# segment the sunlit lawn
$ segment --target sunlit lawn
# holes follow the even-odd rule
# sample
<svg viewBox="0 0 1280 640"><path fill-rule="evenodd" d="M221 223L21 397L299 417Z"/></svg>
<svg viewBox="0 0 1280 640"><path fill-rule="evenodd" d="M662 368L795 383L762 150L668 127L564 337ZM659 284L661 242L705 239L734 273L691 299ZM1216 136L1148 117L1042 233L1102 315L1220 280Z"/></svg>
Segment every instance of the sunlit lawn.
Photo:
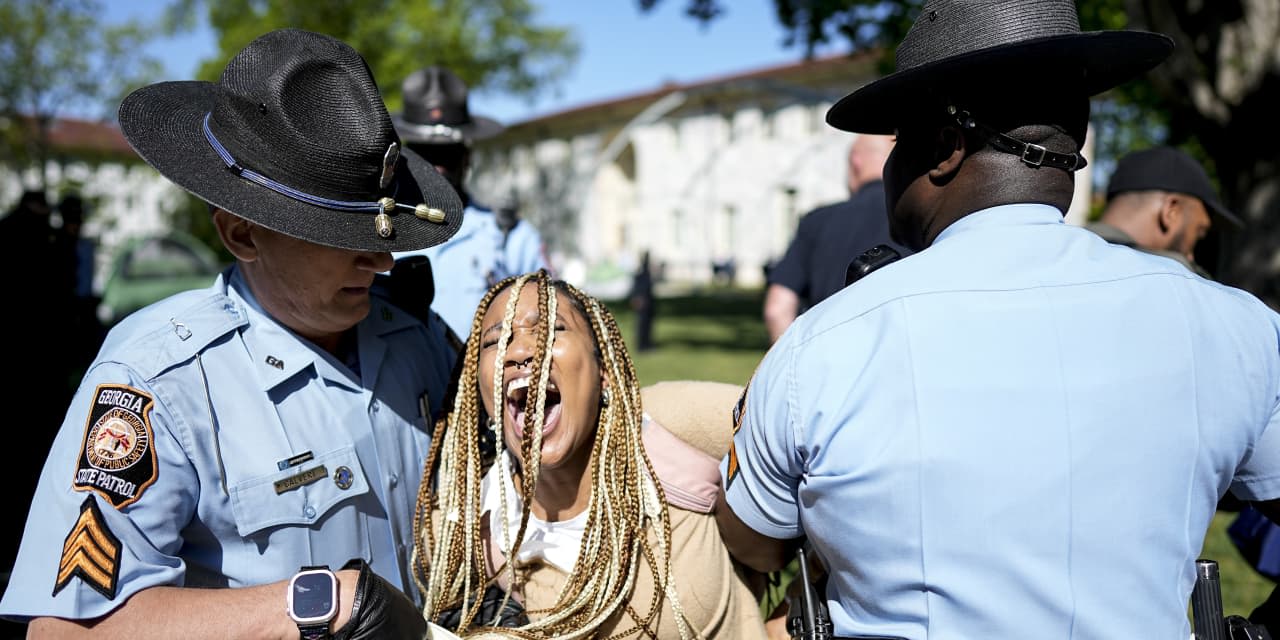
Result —
<svg viewBox="0 0 1280 640"><path fill-rule="evenodd" d="M767 348L767 336L761 319L762 291L716 288L660 299L655 316L654 333L656 349L645 353L635 352L634 316L622 303L609 304L626 336L642 384L675 379L698 379L744 384L750 377ZM1208 533L1201 557L1216 560L1220 566L1225 614L1246 615L1267 597L1274 585L1246 564L1225 533L1235 514L1221 511L1216 516Z"/></svg>
<svg viewBox="0 0 1280 640"><path fill-rule="evenodd" d="M636 351L634 315L623 303L609 303L627 340L641 383L646 385L665 380L688 379L720 381L742 385L747 382L767 349L768 341L761 317L763 294L758 290L715 288L691 292L685 295L660 298L656 307L653 333L656 349L642 353Z"/></svg>

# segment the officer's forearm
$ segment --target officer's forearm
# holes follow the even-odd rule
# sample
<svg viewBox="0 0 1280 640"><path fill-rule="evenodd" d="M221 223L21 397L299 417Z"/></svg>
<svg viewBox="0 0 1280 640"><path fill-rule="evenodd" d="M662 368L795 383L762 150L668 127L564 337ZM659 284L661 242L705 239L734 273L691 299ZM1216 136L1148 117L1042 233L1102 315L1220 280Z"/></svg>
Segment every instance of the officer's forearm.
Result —
<svg viewBox="0 0 1280 640"><path fill-rule="evenodd" d="M728 505L722 487L715 508L716 521L722 538L732 557L739 562L761 573L767 573L781 569L789 562L797 541L791 540L780 540L758 533L740 520Z"/></svg>
<svg viewBox="0 0 1280 640"><path fill-rule="evenodd" d="M72 620L50 617L37 618L29 624L27 638L40 640L53 639L90 638L97 640L146 640L152 638L216 639L235 638L274 640L297 640L299 629L286 613L287 580L269 584L243 588L209 589L170 587L153 587L141 590L108 615L92 620ZM337 572L340 585L338 615L331 628L340 628L349 618L356 579L354 570Z"/></svg>

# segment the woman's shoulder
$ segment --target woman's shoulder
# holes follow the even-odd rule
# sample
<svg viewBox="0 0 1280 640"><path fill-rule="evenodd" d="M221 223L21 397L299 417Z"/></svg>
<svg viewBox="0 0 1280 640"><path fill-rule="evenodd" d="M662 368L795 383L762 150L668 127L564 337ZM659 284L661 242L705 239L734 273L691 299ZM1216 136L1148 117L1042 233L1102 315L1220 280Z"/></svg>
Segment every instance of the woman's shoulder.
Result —
<svg viewBox="0 0 1280 640"><path fill-rule="evenodd" d="M655 383L641 388L641 400L645 413L682 441L718 461L727 454L732 442L733 408L744 390L741 386L722 382L698 380L673 380Z"/></svg>
<svg viewBox="0 0 1280 640"><path fill-rule="evenodd" d="M732 439L731 411L741 389L723 383L696 381L673 381L654 384L641 390L646 419L642 437L645 449L670 506L700 513L709 513L713 510L720 486L719 461L727 452Z"/></svg>

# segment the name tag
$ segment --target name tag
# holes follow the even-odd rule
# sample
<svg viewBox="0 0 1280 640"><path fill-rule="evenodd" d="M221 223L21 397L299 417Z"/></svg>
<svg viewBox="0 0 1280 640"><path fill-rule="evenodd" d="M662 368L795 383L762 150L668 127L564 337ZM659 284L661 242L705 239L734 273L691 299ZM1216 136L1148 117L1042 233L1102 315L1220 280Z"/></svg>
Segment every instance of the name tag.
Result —
<svg viewBox="0 0 1280 640"><path fill-rule="evenodd" d="M295 489L323 478L328 475L326 467L322 465L301 472L295 475L276 481L274 485L276 493L279 494Z"/></svg>

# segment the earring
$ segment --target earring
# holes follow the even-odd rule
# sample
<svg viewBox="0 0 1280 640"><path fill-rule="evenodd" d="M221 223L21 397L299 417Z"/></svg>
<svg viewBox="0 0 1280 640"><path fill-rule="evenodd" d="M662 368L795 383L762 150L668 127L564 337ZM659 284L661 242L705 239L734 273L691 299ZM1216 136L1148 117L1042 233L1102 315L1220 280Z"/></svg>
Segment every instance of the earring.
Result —
<svg viewBox="0 0 1280 640"><path fill-rule="evenodd" d="M610 390L606 388L602 390L601 395L601 403L602 407L608 407L611 402L611 394Z"/></svg>

